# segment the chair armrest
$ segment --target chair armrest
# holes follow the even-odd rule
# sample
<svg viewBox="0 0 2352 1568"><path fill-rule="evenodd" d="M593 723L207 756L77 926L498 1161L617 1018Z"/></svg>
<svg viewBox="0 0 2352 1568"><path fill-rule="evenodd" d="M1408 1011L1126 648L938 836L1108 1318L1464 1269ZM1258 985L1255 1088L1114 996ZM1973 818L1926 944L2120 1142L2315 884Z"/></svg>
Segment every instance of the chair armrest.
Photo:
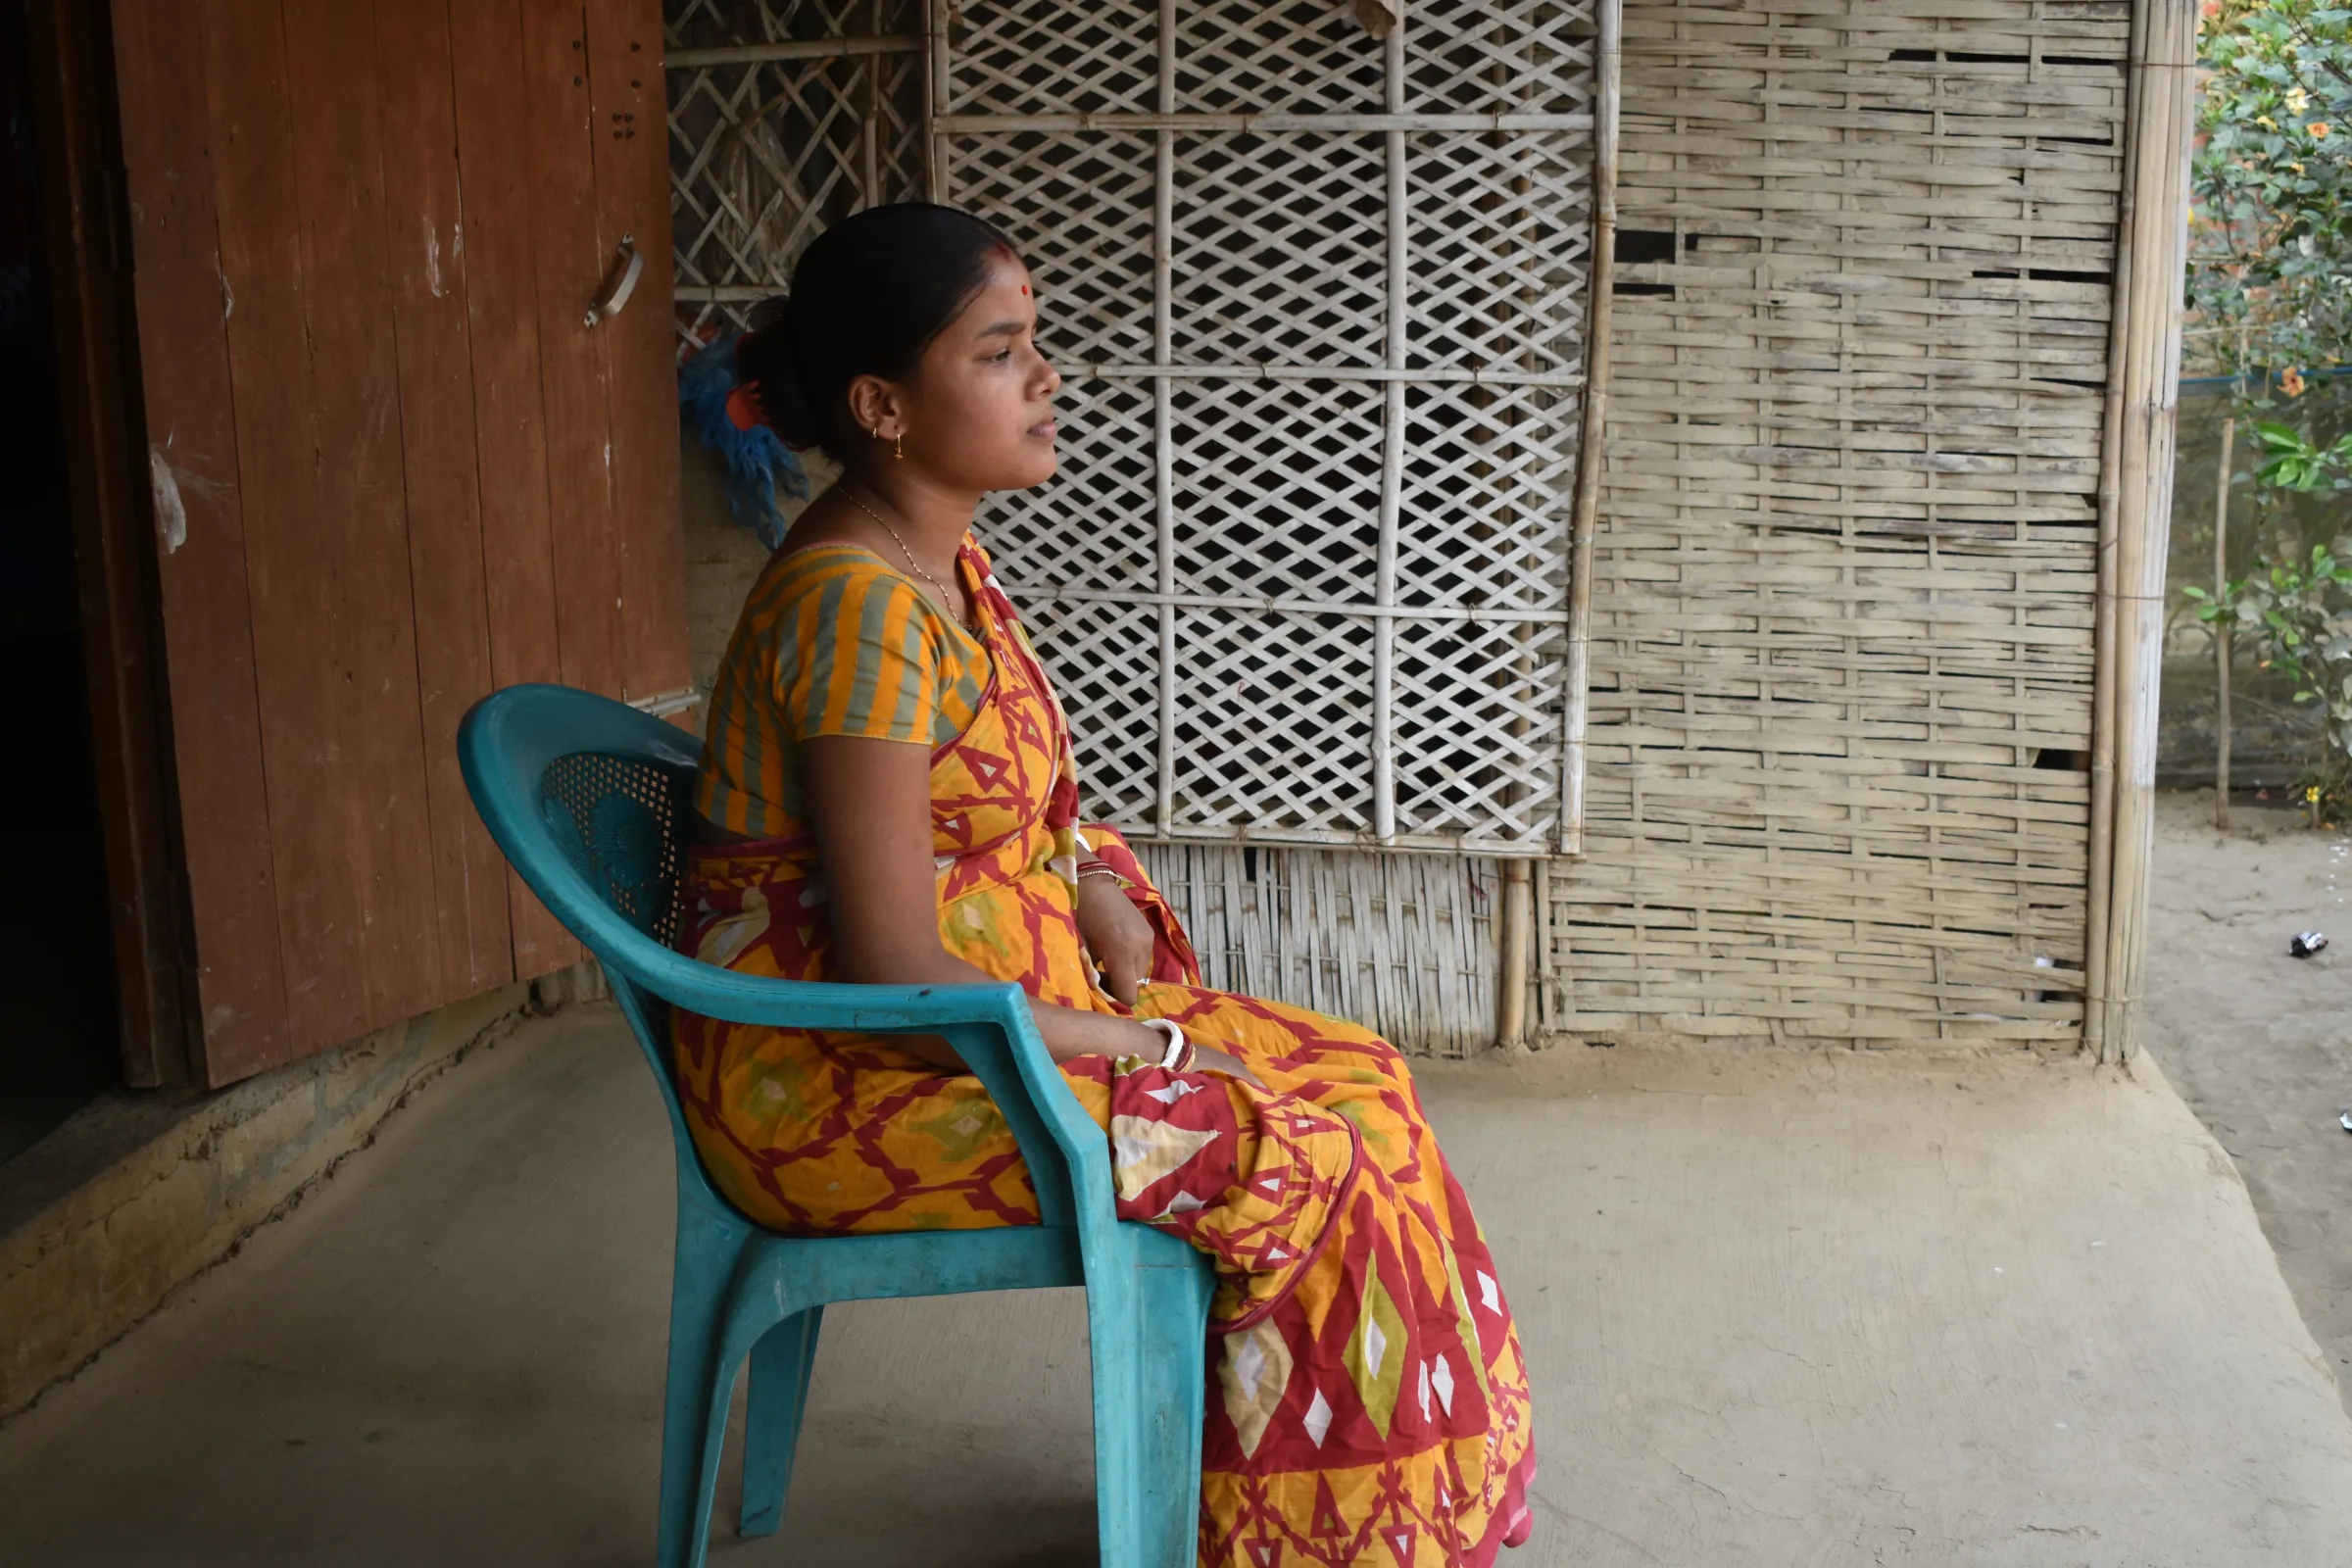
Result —
<svg viewBox="0 0 2352 1568"><path fill-rule="evenodd" d="M947 1038L988 1091L1006 1122L1031 1173L1045 1225L1077 1229L1083 1252L1109 1246L1116 1215L1105 1133L1083 1111L1045 1047L1025 993L1012 983L931 986L896 986L780 980L745 975L684 957L631 932L603 950L603 958L636 984L674 1005L705 1016L742 1024L875 1034L932 1033Z"/></svg>

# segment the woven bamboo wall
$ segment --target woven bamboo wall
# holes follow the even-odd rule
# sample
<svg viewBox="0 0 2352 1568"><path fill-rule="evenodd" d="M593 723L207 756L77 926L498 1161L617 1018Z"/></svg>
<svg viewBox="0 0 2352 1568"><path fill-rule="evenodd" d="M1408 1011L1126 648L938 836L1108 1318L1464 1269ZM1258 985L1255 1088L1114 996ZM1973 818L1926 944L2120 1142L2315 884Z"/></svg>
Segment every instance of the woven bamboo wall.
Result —
<svg viewBox="0 0 2352 1568"><path fill-rule="evenodd" d="M1136 851L1187 928L1207 985L1355 1019L1411 1054L1464 1057L1494 1040L1497 974L1495 922L1502 878L1493 858L1299 848L1139 843Z"/></svg>
<svg viewBox="0 0 2352 1568"><path fill-rule="evenodd" d="M1879 1041L2076 1038L2081 1031L2098 466L2124 117L2128 8L2121 0L1852 0L1668 5L1628 0L1613 373L1592 614L1592 755L1585 860L1545 876L1544 1022L1574 1032L1670 1031Z"/></svg>

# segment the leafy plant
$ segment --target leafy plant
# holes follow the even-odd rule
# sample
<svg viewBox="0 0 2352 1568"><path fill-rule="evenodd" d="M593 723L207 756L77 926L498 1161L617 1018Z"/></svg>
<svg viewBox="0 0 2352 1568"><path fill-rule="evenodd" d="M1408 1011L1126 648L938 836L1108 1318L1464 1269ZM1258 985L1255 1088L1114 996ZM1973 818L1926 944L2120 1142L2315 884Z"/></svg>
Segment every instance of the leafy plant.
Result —
<svg viewBox="0 0 2352 1568"><path fill-rule="evenodd" d="M2352 540L2338 540L2335 550L2314 545L2309 560L2260 563L2254 574L2229 582L2219 598L2191 585L2181 591L2196 604L2199 620L2209 624L2226 621L2232 635L2250 642L2264 667L2278 670L2293 681L2295 702L2319 702L2325 710L2324 733L2331 753L2352 759Z"/></svg>
<svg viewBox="0 0 2352 1568"><path fill-rule="evenodd" d="M2329 447L2321 447L2289 425L2274 421L2254 421L2250 428L2261 454L2255 472L2258 483L2271 488L2307 492L2324 486L2336 490L2352 489L2352 431L2341 436Z"/></svg>
<svg viewBox="0 0 2352 1568"><path fill-rule="evenodd" d="M2302 370L2340 363L2352 338L2352 9L2323 0L2207 0L2201 9L2201 63L2205 70L2192 169L2192 235L2186 301L2202 366L2240 377L2251 408L2276 384L2291 398L2302 390Z"/></svg>

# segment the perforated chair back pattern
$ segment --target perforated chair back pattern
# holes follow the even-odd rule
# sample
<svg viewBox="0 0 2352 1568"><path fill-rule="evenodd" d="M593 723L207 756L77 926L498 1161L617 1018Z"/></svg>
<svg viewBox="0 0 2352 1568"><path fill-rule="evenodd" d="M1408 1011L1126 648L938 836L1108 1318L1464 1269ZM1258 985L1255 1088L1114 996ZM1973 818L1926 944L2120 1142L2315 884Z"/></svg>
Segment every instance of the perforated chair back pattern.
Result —
<svg viewBox="0 0 2352 1568"><path fill-rule="evenodd" d="M575 868L635 929L667 947L674 944L677 926L676 894L682 858L680 835L690 804L694 770L585 751L558 758L547 766L538 788L541 812L558 845Z"/></svg>

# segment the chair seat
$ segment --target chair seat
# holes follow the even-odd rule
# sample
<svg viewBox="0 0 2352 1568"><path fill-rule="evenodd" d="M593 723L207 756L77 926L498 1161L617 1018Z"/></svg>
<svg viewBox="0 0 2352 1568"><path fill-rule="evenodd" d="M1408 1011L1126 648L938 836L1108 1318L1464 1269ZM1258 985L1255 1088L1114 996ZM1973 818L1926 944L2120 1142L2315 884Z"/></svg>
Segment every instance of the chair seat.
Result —
<svg viewBox="0 0 2352 1568"><path fill-rule="evenodd" d="M1037 1288L1084 1287L1087 1283L1080 1248L1074 1233L1038 1226L820 1238L795 1238L756 1231L739 1263L739 1289L772 1296L780 1314L842 1301ZM1128 1253L1127 1266L1199 1270L1202 1255L1178 1239L1135 1222L1120 1222L1115 1231Z"/></svg>

